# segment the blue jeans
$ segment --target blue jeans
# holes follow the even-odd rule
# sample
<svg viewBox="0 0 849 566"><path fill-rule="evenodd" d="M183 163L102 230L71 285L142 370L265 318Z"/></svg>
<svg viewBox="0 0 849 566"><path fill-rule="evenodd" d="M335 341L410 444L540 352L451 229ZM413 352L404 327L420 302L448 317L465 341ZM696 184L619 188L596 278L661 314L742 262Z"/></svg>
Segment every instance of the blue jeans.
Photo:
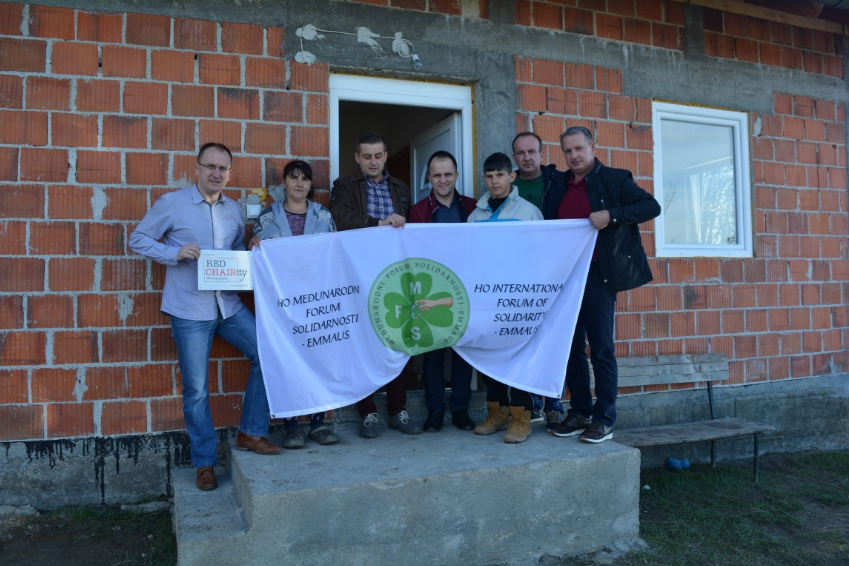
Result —
<svg viewBox="0 0 849 566"><path fill-rule="evenodd" d="M451 405L452 411L464 410L468 409L471 399L471 389L472 367L450 347L423 353L423 374L426 406L429 412L445 412L444 396L445 392L445 377L444 366L446 349L450 351L452 357L451 374Z"/></svg>
<svg viewBox="0 0 849 566"><path fill-rule="evenodd" d="M578 415L612 427L616 419L615 405L618 388L618 371L615 357L614 334L614 315L616 295L608 291L602 281L597 261L593 261L590 267L571 347L566 376L566 384L571 394L569 413ZM586 342L589 342L590 352L595 380L596 401L593 405L588 361L586 354Z"/></svg>
<svg viewBox="0 0 849 566"><path fill-rule="evenodd" d="M217 320L201 321L184 319L171 315L172 335L177 347L182 378L184 420L191 444L191 459L194 467L211 466L217 464L217 437L210 412L208 382L209 358L213 339L216 334L240 350L251 362L250 374L244 395L240 429L244 433L255 437L267 434L270 414L258 353L255 317L248 309L243 307L234 315L225 320L219 312Z"/></svg>
<svg viewBox="0 0 849 566"><path fill-rule="evenodd" d="M540 395L532 394L533 400L533 409L535 412L555 410L563 414L565 411L560 398L544 397ZM561 399L563 395L561 392Z"/></svg>

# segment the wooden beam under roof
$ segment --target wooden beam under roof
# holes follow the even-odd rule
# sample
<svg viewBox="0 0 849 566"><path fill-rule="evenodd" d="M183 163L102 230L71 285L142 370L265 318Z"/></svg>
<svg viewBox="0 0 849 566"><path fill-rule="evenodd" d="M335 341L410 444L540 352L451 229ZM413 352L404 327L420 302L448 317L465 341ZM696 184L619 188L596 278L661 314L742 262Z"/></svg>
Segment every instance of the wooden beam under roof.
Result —
<svg viewBox="0 0 849 566"><path fill-rule="evenodd" d="M820 19L793 14L773 9L746 3L738 0L673 0L679 2L709 8L731 13L755 17L762 19L840 35L849 36L849 27L836 22L825 21Z"/></svg>

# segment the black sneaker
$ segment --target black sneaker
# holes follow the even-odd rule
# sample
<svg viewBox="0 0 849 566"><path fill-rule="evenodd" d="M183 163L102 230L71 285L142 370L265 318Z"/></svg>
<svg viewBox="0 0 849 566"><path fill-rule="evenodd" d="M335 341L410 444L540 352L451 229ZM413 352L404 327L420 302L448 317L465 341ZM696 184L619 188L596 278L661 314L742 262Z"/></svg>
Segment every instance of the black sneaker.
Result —
<svg viewBox="0 0 849 566"><path fill-rule="evenodd" d="M564 417L563 412L556 410L545 410L546 422L546 427L549 431L556 425L561 423Z"/></svg>
<svg viewBox="0 0 849 566"><path fill-rule="evenodd" d="M531 410L531 417L530 422L531 424L543 422L545 420L545 416L542 411Z"/></svg>
<svg viewBox="0 0 849 566"><path fill-rule="evenodd" d="M613 427L609 427L597 422L592 422L580 436L579 440L584 442L595 443L600 443L606 440L614 438L612 433Z"/></svg>
<svg viewBox="0 0 849 566"><path fill-rule="evenodd" d="M467 409L462 409L457 411L452 411L452 422L459 430L468 431L474 430L476 425L468 413Z"/></svg>
<svg viewBox="0 0 849 566"><path fill-rule="evenodd" d="M423 431L430 431L437 432L441 430L444 422L444 412L438 411L432 411L434 412L429 412L428 416L423 426Z"/></svg>
<svg viewBox="0 0 849 566"><path fill-rule="evenodd" d="M568 414L562 422L548 427L549 432L554 435L560 437L570 437L581 433L588 427L591 421L587 418L574 414Z"/></svg>
<svg viewBox="0 0 849 566"><path fill-rule="evenodd" d="M338 436L331 431L330 427L326 425L323 425L311 430L308 434L308 438L313 441L321 445L332 445L338 443L340 440Z"/></svg>
<svg viewBox="0 0 849 566"><path fill-rule="evenodd" d="M305 445L305 440L300 428L297 427L293 428L286 428L284 432L282 443L282 447L286 449L302 449Z"/></svg>

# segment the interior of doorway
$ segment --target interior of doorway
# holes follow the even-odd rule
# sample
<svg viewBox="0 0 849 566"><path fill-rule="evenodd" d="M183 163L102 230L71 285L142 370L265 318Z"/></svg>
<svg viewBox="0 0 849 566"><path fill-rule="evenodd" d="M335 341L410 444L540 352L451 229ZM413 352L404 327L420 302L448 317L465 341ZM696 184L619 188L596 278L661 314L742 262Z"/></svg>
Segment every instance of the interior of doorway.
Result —
<svg viewBox="0 0 849 566"><path fill-rule="evenodd" d="M364 132L371 131L379 133L386 143L388 155L386 168L390 175L402 181L409 187L413 187L412 168L411 141L458 111L452 109L340 100L338 128L339 132L339 170L342 175L357 171L358 166L354 159L357 138ZM423 389L421 356L414 356L403 372L408 391ZM451 356L446 356L445 379L450 380ZM473 378L472 389L478 389L478 380ZM413 204L418 201L413 194Z"/></svg>
<svg viewBox="0 0 849 566"><path fill-rule="evenodd" d="M367 131L372 131L381 135L387 145L388 157L386 168L390 175L412 187L410 140L456 112L450 109L395 105L389 104L339 100L339 139L340 173L345 174L351 171L355 171L357 166L354 157L356 141L360 134Z"/></svg>

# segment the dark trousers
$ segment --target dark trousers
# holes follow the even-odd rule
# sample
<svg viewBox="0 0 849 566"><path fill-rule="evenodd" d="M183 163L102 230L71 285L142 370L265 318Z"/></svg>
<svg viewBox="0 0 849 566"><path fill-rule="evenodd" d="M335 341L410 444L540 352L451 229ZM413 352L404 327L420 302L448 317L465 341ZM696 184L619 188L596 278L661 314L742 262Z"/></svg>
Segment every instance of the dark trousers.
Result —
<svg viewBox="0 0 849 566"><path fill-rule="evenodd" d="M504 384L485 375L484 380L487 387L487 392L486 396L487 402L497 402L503 406L512 406L523 407L530 411L533 409L533 398L531 393Z"/></svg>
<svg viewBox="0 0 849 566"><path fill-rule="evenodd" d="M615 405L618 387L618 371L615 357L614 334L614 315L616 295L608 291L603 284L597 261L592 261L576 326L567 367L566 384L571 394L569 413L592 419L607 426L612 426L616 419ZM589 367L586 354L586 342L588 342L595 380L596 401L593 403L590 381Z"/></svg>
<svg viewBox="0 0 849 566"><path fill-rule="evenodd" d="M387 396L388 414L390 416L396 415L405 410L406 396L406 386L403 374L401 374L388 383L385 387ZM374 400L374 394L371 394L366 397L357 403L357 408L361 418L371 413L376 413L377 409Z"/></svg>
<svg viewBox="0 0 849 566"><path fill-rule="evenodd" d="M451 364L451 410L456 411L468 408L471 398L472 367L450 347L423 353L423 373L426 405L429 412L445 412L444 396L445 392L445 359L447 349L452 357Z"/></svg>

